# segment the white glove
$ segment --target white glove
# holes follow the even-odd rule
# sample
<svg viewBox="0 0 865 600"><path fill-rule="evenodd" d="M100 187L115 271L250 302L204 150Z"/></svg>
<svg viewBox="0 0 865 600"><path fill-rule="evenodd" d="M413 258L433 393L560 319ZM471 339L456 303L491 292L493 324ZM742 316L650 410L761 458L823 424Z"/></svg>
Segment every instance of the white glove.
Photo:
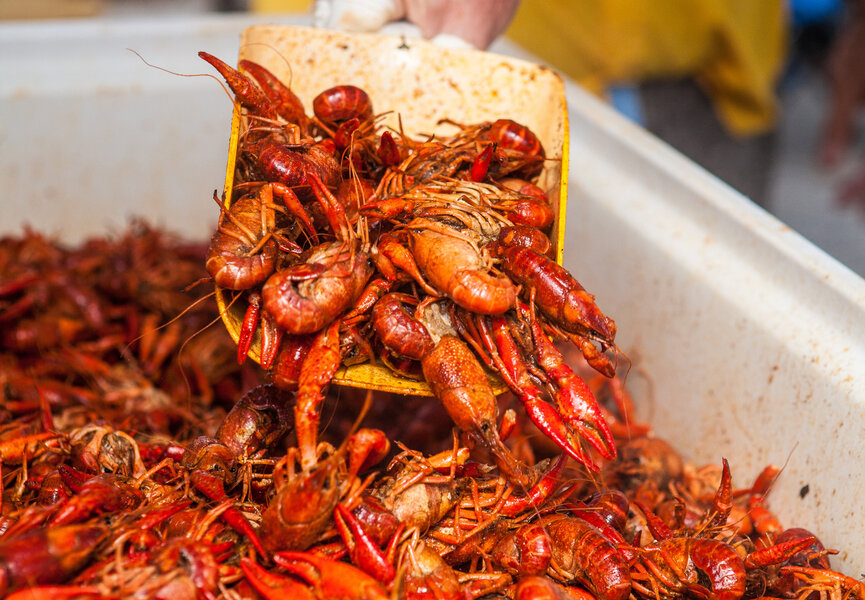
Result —
<svg viewBox="0 0 865 600"><path fill-rule="evenodd" d="M315 26L325 28L359 32L379 32L385 24L402 19L406 15L402 0L315 0L313 18Z"/></svg>

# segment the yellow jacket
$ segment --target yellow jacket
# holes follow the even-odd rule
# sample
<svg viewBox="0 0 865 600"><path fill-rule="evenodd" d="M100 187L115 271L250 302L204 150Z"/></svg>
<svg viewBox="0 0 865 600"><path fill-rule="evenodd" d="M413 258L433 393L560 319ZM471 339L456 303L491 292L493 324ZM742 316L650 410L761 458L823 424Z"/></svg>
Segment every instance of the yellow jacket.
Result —
<svg viewBox="0 0 865 600"><path fill-rule="evenodd" d="M774 124L777 110L775 86L786 56L787 14L783 0L522 0L519 10L505 35L556 69L574 79L595 93L602 94L610 84L640 82L648 79L694 77L711 98L721 120L733 135L745 136L763 132Z"/></svg>

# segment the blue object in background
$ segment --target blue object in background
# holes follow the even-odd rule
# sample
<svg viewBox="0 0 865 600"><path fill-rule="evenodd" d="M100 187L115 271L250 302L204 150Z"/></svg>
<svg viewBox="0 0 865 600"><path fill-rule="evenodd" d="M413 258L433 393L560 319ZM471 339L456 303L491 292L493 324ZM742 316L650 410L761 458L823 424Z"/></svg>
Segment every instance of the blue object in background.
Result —
<svg viewBox="0 0 865 600"><path fill-rule="evenodd" d="M791 0L791 8L794 26L802 26L817 22L826 20L840 13L843 8L843 0Z"/></svg>
<svg viewBox="0 0 865 600"><path fill-rule="evenodd" d="M618 85L609 87L608 92L609 102L617 111L630 120L640 125L645 125L645 121L639 89L636 85Z"/></svg>

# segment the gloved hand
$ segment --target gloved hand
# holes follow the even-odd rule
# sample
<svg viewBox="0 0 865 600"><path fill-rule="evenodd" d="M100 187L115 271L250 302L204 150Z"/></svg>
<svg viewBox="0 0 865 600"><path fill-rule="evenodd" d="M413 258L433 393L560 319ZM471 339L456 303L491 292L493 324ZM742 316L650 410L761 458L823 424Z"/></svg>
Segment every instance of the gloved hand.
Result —
<svg viewBox="0 0 865 600"><path fill-rule="evenodd" d="M315 0L314 19L317 26L344 30L372 32L387 29L387 25L403 19L416 26L420 35L437 43L449 46L472 46L484 50L506 28L515 13L519 0Z"/></svg>
<svg viewBox="0 0 865 600"><path fill-rule="evenodd" d="M313 19L316 27L357 32L378 32L385 24L402 19L405 15L405 8L402 0L316 0L314 4Z"/></svg>

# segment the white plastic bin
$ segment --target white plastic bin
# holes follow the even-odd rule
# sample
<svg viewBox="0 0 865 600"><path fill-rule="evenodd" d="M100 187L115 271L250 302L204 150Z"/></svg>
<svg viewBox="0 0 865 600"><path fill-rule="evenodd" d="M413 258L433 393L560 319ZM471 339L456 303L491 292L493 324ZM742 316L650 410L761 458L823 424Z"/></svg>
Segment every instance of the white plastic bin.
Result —
<svg viewBox="0 0 865 600"><path fill-rule="evenodd" d="M658 433L698 463L729 458L736 485L746 486L768 462L786 466L768 501L784 523L813 529L827 546L842 550L833 563L855 577L865 566L865 542L860 535L865 469L865 282L723 183L575 87L568 86L571 159L565 263L619 325L618 342L650 384L639 400ZM73 242L121 228L131 214L196 238L209 235L217 219L211 193L223 185L232 103L211 78L180 78L146 66L125 48L132 48L157 65L184 73L212 73L195 53L202 49L229 60L236 55L239 32L254 21L248 17L213 17L196 20L0 25L0 172L4 194L0 234L17 233L24 222Z"/></svg>

